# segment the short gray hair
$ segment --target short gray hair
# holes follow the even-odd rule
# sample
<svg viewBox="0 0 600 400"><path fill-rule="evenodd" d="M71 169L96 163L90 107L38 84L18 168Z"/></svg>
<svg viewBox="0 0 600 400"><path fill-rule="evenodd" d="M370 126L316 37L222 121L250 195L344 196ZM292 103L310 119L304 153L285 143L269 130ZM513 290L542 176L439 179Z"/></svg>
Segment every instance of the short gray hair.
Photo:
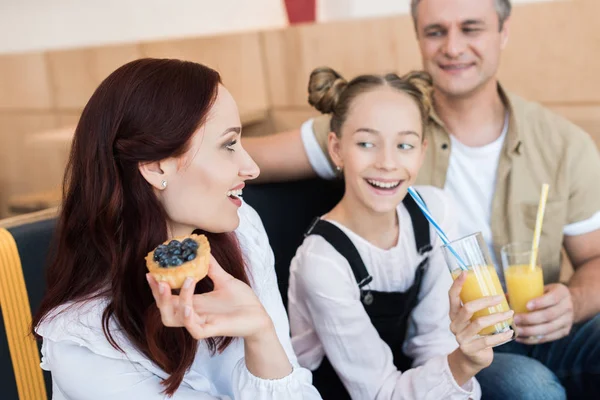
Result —
<svg viewBox="0 0 600 400"><path fill-rule="evenodd" d="M500 29L502 29L505 21L509 18L512 9L512 5L510 0L494 0L496 9L498 16ZM419 4L422 0L411 0L411 13L414 25L416 30L417 22L417 8Z"/></svg>

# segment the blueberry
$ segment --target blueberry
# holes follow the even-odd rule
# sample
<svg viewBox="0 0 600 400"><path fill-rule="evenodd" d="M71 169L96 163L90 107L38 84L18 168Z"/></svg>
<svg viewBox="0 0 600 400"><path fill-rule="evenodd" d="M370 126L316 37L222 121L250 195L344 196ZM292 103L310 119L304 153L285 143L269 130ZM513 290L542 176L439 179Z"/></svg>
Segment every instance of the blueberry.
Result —
<svg viewBox="0 0 600 400"><path fill-rule="evenodd" d="M155 249L154 254L155 259L160 257L168 252L168 250L166 246L160 247L160 246Z"/></svg>
<svg viewBox="0 0 600 400"><path fill-rule="evenodd" d="M162 244L160 245L156 248L156 252L158 252L163 253L161 252L166 252L168 248L167 245Z"/></svg>
<svg viewBox="0 0 600 400"><path fill-rule="evenodd" d="M171 252L176 249L181 249L181 243L176 240L172 240L168 245L168 251Z"/></svg>
<svg viewBox="0 0 600 400"><path fill-rule="evenodd" d="M196 254L195 253L191 253L186 259L186 261L191 261L195 259L196 258Z"/></svg>
<svg viewBox="0 0 600 400"><path fill-rule="evenodd" d="M174 266L179 266L183 264L183 260L182 260L178 257L174 256L169 259L169 265Z"/></svg>
<svg viewBox="0 0 600 400"><path fill-rule="evenodd" d="M181 254L181 258L185 260L189 255L193 253L194 252L190 249L185 249Z"/></svg>
<svg viewBox="0 0 600 400"><path fill-rule="evenodd" d="M168 257L168 252L163 250L156 249L154 253L153 259L156 261L158 261L165 258L166 257Z"/></svg>
<svg viewBox="0 0 600 400"><path fill-rule="evenodd" d="M159 263L159 266L163 268L166 268L168 265L166 261L161 260Z"/></svg>
<svg viewBox="0 0 600 400"><path fill-rule="evenodd" d="M188 238L183 241L187 248L194 250L198 248L198 243L192 239Z"/></svg>

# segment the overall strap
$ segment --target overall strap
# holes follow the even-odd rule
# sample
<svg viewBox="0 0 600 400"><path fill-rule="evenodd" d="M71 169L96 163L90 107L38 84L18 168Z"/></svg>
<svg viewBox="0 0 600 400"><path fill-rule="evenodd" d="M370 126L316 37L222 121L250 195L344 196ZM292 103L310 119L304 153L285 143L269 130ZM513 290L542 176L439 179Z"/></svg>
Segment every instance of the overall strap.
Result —
<svg viewBox="0 0 600 400"><path fill-rule="evenodd" d="M430 235L430 227L429 222L418 206L416 202L408 193L404 198L403 203L411 217L416 244L417 252L422 255L432 250Z"/></svg>
<svg viewBox="0 0 600 400"><path fill-rule="evenodd" d="M316 234L321 236L335 248L349 263L359 287L361 289L372 281L372 277L368 273L363 261L355 246L345 233L335 225L327 221L317 217L312 223L305 235Z"/></svg>

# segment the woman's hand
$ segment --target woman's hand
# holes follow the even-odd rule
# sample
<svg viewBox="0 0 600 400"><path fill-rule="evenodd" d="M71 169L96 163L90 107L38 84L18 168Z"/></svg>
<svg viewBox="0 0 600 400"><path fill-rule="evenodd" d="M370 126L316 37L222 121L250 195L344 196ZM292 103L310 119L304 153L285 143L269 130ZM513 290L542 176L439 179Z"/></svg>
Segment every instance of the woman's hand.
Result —
<svg viewBox="0 0 600 400"><path fill-rule="evenodd" d="M251 340L274 329L270 318L250 286L228 274L211 255L208 275L214 283L214 290L210 292L201 294L193 294L197 281L188 277L178 295L173 295L168 284L164 282L159 283L148 273L147 277L154 297L160 312L163 324L170 327L185 327L193 338L198 340L219 336L240 337Z"/></svg>
<svg viewBox="0 0 600 400"><path fill-rule="evenodd" d="M198 340L222 336L244 338L245 363L249 372L255 376L265 379L280 379L292 373L292 366L279 340L272 320L251 288L246 284L228 274L211 255L208 275L214 283L213 291L201 294L193 294L197 281L190 278L186 280L178 296L172 295L170 287L165 282L157 283L149 273L147 278L161 315L163 325L172 327L185 327L193 338Z"/></svg>
<svg viewBox="0 0 600 400"><path fill-rule="evenodd" d="M494 296L486 297L461 305L460 293L468 274L463 272L454 282L449 290L451 329L459 344L459 348L449 356L449 365L457 382L462 385L481 370L489 366L493 359L493 347L510 339L515 333L511 330L498 334L486 336L479 336L478 333L483 329L511 318L514 312L511 310L507 312L497 313L471 320L474 313L480 310L500 304L503 300L502 296Z"/></svg>

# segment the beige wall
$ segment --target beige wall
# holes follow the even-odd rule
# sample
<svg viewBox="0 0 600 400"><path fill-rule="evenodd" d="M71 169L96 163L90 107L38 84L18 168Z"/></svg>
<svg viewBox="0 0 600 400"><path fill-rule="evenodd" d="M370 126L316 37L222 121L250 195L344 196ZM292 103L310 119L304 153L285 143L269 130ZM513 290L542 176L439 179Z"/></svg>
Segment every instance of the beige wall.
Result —
<svg viewBox="0 0 600 400"><path fill-rule="evenodd" d="M177 38L195 36L208 36L287 27L287 20L283 0L14 0L2 0L0 4L0 53L9 53L108 45L169 38Z"/></svg>
<svg viewBox="0 0 600 400"><path fill-rule="evenodd" d="M321 65L330 65L349 77L360 73L396 71L402 73L421 65L409 15L384 18L344 21L222 36L144 42L66 50L0 55L0 211L0 215L6 214L6 203L11 196L29 194L54 188L59 184L68 146L69 130L48 132L53 129L72 126L92 92L104 77L123 63L139 57L177 57L205 63L219 70L238 103L247 134L264 134L298 127L300 123L316 113L306 104L306 86L310 70ZM503 57L500 76L504 86L530 99L539 101L579 124L600 142L600 30L596 29L596 20L600 10L600 0L573 0L569 1L531 4L515 7L512 24L512 35Z"/></svg>

